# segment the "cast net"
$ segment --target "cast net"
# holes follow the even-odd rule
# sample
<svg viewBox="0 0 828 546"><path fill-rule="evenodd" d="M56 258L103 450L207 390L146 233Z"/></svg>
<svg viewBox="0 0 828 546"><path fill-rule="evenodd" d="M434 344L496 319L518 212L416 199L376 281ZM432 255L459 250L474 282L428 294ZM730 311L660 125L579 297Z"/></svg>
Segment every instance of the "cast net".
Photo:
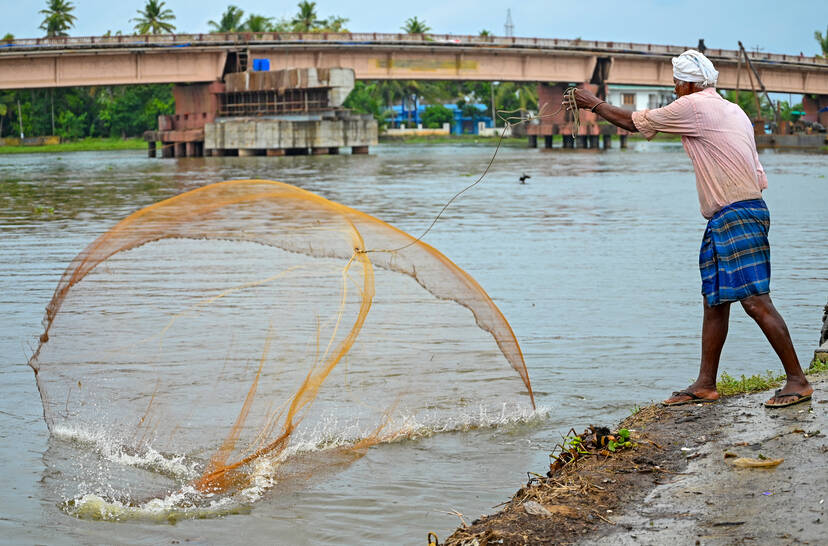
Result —
<svg viewBox="0 0 828 546"><path fill-rule="evenodd" d="M90 448L90 464L106 470L77 479L76 490L66 492L80 511L89 494L110 504L95 508L103 518L116 509L158 495L157 487L188 492L188 507L197 505L196 497L239 494L296 470L299 453L356 453L370 445L429 433L486 425L505 415L529 415L535 402L519 345L506 319L478 283L434 248L375 218L293 186L271 181L249 180L213 184L161 202L134 213L89 245L67 268L47 309L41 343L29 363L35 371L47 422L52 435Z"/></svg>

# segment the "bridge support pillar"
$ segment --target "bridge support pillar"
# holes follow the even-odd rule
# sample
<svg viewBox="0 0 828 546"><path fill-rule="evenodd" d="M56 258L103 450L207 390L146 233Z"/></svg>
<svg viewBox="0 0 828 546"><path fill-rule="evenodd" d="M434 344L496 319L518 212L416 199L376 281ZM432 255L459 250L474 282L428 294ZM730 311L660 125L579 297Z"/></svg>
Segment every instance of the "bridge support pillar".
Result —
<svg viewBox="0 0 828 546"><path fill-rule="evenodd" d="M619 135L620 147L620 148L624 149L627 148L627 135Z"/></svg>
<svg viewBox="0 0 828 546"><path fill-rule="evenodd" d="M590 148L594 149L598 149L599 147L599 141L600 135L590 135L589 138L589 144Z"/></svg>
<svg viewBox="0 0 828 546"><path fill-rule="evenodd" d="M201 155L198 152L198 143L194 142L185 142L185 152L187 157L196 157Z"/></svg>
<svg viewBox="0 0 828 546"><path fill-rule="evenodd" d="M803 95L802 100L802 105L806 115L802 117L807 121L820 123L824 126L828 126L828 95Z"/></svg>
<svg viewBox="0 0 828 546"><path fill-rule="evenodd" d="M587 136L585 135L580 135L576 138L578 138L578 148L585 149L586 149L588 145Z"/></svg>
<svg viewBox="0 0 828 546"><path fill-rule="evenodd" d="M573 135L563 135L563 148L568 149L573 149L575 144L575 139Z"/></svg>
<svg viewBox="0 0 828 546"><path fill-rule="evenodd" d="M369 147L367 146L352 146L351 148L353 156L354 155L360 154L360 155L369 153Z"/></svg>
<svg viewBox="0 0 828 546"><path fill-rule="evenodd" d="M608 134L604 134L603 137L603 149L607 150L611 148L611 141L612 137Z"/></svg>
<svg viewBox="0 0 828 546"><path fill-rule="evenodd" d="M174 145L174 157L186 157L186 144L182 142L175 142Z"/></svg>
<svg viewBox="0 0 828 546"><path fill-rule="evenodd" d="M537 148L537 135L529 135L528 140L528 147L531 148Z"/></svg>
<svg viewBox="0 0 828 546"><path fill-rule="evenodd" d="M166 142L162 142L161 147L161 158L170 158L174 157L174 147L172 143Z"/></svg>
<svg viewBox="0 0 828 546"><path fill-rule="evenodd" d="M151 158L155 158L156 156L156 142L154 141L150 141L146 144L148 144L148 157Z"/></svg>
<svg viewBox="0 0 828 546"><path fill-rule="evenodd" d="M554 135L544 135L544 147L545 149L549 149L553 148L554 140Z"/></svg>

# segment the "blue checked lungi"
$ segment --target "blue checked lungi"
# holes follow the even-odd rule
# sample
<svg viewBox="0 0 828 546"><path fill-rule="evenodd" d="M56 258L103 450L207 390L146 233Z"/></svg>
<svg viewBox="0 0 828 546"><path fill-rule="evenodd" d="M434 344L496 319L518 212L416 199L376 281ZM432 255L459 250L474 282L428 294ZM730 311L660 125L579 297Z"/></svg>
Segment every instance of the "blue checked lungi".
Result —
<svg viewBox="0 0 828 546"><path fill-rule="evenodd" d="M708 305L712 306L728 302L738 301L754 295L769 293L770 275L770 249L767 235L770 225L770 216L764 200L758 199L733 203L716 212L709 221L702 240L699 259L699 263L702 281L702 293Z"/></svg>

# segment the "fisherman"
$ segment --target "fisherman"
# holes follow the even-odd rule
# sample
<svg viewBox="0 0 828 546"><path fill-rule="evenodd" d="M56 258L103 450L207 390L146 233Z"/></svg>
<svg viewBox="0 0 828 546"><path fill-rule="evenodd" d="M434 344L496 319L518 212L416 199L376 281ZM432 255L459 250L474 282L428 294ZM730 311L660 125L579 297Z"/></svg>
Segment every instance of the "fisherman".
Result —
<svg viewBox="0 0 828 546"><path fill-rule="evenodd" d="M650 141L658 132L682 135L683 145L693 164L701 212L708 222L702 241L699 260L702 281L703 313L701 363L697 380L684 390L674 392L663 404L668 406L692 403L714 402L719 398L716 381L721 351L727 335L731 303L738 301L749 316L755 320L779 357L786 372L786 384L764 403L766 407L783 407L809 400L813 391L800 365L786 324L769 297L770 251L767 236L770 224L768 211L761 193L767 186L767 179L756 150L752 124L740 107L722 98L715 89L718 73L709 59L703 54L691 49L672 59L676 100L665 107L635 112L612 106L585 89L576 89L573 94L578 107L592 111L617 126L631 132L639 132Z"/></svg>

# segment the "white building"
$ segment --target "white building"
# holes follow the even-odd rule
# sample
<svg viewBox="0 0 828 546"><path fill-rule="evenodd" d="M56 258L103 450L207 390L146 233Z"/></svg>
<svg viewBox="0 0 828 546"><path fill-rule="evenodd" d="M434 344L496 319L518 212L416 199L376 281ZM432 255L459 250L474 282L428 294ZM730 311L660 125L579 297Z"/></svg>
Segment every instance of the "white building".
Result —
<svg viewBox="0 0 828 546"><path fill-rule="evenodd" d="M659 108L666 105L675 100L673 87L660 87L636 85L608 85L607 96L606 100L611 105L630 110L639 110Z"/></svg>

